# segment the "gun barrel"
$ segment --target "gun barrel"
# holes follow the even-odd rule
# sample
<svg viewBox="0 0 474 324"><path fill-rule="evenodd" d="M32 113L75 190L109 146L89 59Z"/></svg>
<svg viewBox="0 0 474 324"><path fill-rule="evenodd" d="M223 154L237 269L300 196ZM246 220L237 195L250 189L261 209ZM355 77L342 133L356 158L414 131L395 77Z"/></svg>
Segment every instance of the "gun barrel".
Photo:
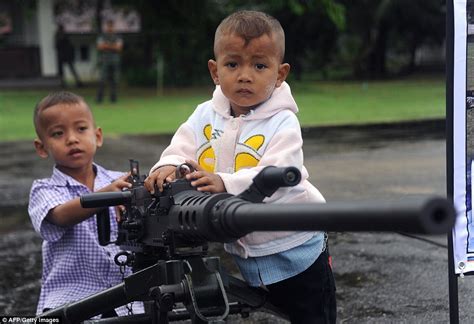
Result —
<svg viewBox="0 0 474 324"><path fill-rule="evenodd" d="M125 191L123 192L98 192L89 194L85 194L80 197L80 203L83 208L89 208L104 207L122 205L130 202L131 198L131 191Z"/></svg>
<svg viewBox="0 0 474 324"><path fill-rule="evenodd" d="M220 223L225 222L224 228L230 229L234 235L256 231L320 230L329 231L347 231L351 232L364 231L407 232L411 233L438 234L446 233L453 228L455 217L455 212L453 206L447 199L437 197L423 200L415 199L408 199L401 202L352 202L317 204L241 204L223 214Z"/></svg>

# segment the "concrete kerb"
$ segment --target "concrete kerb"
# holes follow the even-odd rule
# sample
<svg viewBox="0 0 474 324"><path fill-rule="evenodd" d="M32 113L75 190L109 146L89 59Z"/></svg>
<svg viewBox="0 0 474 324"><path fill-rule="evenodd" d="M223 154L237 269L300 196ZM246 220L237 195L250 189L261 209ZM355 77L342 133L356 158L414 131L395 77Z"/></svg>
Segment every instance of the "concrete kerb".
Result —
<svg viewBox="0 0 474 324"><path fill-rule="evenodd" d="M446 118L435 118L437 119L414 120L395 122L391 122L367 124L342 125L336 126L302 127L303 139L319 138L327 142L344 142L351 143L363 141L379 140L381 136L387 139L405 140L429 138L445 138L446 122Z"/></svg>

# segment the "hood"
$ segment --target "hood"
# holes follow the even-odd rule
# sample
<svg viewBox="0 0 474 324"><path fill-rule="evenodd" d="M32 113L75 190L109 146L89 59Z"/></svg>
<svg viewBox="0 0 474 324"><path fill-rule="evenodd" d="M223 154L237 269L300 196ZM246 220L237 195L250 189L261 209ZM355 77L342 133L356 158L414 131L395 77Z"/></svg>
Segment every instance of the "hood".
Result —
<svg viewBox="0 0 474 324"><path fill-rule="evenodd" d="M291 93L290 86L284 81L279 88L275 88L270 98L258 106L245 116L246 120L259 119L264 119L272 116L280 111L288 109L294 113L298 113L298 107ZM217 113L225 118L231 118L230 109L230 102L224 95L219 85L217 85L213 93L212 104L213 108Z"/></svg>

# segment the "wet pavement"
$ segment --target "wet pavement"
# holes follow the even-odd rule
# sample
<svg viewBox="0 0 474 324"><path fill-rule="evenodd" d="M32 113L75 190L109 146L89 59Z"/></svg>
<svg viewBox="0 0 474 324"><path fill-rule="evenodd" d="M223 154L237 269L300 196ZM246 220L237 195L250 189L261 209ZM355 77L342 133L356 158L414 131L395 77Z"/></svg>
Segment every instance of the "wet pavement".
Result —
<svg viewBox="0 0 474 324"><path fill-rule="evenodd" d="M329 237L337 288L338 310L338 323L449 323L449 313L446 236L426 236L414 238L395 233L338 233L330 232ZM446 188L444 122L439 120L416 123L367 127L329 127L304 130L304 141L305 164L311 176L310 181L317 186L328 201L348 201L402 198L407 195L432 194L445 195ZM36 156L31 142L8 142L0 144L2 155L0 163L0 216L2 220L0 228L0 305L0 315L30 315L34 313L40 285L41 267L41 241L32 230L27 218L26 210L29 188L34 178L50 176L52 164L48 161L42 161ZM105 145L98 153L97 162L111 169L127 170L129 157L140 161L142 172L147 171L158 158L162 150L169 143L169 136L131 136L115 138L106 137ZM467 277L459 282L460 322L474 322L474 304L471 297L474 286L473 278ZM256 314L244 323L274 323L276 318ZM219 246L212 246L215 253L221 253ZM231 266L231 260L223 260ZM244 322L233 318L233 322Z"/></svg>

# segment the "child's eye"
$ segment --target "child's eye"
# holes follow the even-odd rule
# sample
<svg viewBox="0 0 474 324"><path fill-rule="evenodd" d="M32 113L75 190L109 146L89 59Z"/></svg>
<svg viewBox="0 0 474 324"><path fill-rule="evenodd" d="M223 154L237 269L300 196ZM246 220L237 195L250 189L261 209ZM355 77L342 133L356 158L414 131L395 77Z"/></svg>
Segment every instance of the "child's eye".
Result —
<svg viewBox="0 0 474 324"><path fill-rule="evenodd" d="M83 132L89 128L86 126L82 126L78 128L80 132Z"/></svg>
<svg viewBox="0 0 474 324"><path fill-rule="evenodd" d="M51 137L57 138L61 136L62 136L63 132L61 131L55 131L51 133Z"/></svg>
<svg viewBox="0 0 474 324"><path fill-rule="evenodd" d="M258 70L262 70L266 68L267 66L264 64L259 63L255 65L256 69Z"/></svg>
<svg viewBox="0 0 474 324"><path fill-rule="evenodd" d="M237 63L233 62L229 62L224 65L230 68L234 68L237 67Z"/></svg>

